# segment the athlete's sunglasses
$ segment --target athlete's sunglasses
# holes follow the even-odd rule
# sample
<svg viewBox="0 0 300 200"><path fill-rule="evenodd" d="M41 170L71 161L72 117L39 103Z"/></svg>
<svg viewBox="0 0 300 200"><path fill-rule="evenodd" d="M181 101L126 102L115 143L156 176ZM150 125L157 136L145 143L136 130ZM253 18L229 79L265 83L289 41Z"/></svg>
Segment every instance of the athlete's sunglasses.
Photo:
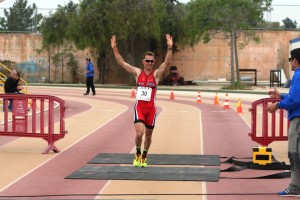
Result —
<svg viewBox="0 0 300 200"><path fill-rule="evenodd" d="M145 62L150 63L154 63L155 60L147 60L146 58Z"/></svg>

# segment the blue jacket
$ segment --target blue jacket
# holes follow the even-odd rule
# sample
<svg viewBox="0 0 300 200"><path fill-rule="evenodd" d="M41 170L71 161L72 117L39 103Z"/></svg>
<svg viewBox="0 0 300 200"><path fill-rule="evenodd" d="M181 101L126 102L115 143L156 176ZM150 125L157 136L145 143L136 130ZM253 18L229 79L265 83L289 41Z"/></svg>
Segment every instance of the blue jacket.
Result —
<svg viewBox="0 0 300 200"><path fill-rule="evenodd" d="M300 117L300 66L295 72L292 79L290 89L288 94L286 95L281 95L281 100L278 104L279 107L284 109L288 111L288 119L291 120L295 117Z"/></svg>
<svg viewBox="0 0 300 200"><path fill-rule="evenodd" d="M94 75L94 68L92 62L88 62L86 69L87 70L86 77L93 77Z"/></svg>

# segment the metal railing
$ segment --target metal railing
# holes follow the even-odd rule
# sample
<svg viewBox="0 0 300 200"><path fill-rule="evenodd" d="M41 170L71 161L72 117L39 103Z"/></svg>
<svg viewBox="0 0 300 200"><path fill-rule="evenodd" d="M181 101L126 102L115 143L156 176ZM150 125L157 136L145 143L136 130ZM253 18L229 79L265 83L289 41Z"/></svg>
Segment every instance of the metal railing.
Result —
<svg viewBox="0 0 300 200"><path fill-rule="evenodd" d="M0 83L2 87L4 93L4 87L5 81L7 77L6 75L1 72L0 73ZM27 82L23 79L20 77L19 76L20 81L25 84L25 86L23 90L22 91L23 93L28 94L28 82ZM1 63L0 62L0 66L1 66L5 69L10 73L12 72L12 70L8 68L8 67Z"/></svg>

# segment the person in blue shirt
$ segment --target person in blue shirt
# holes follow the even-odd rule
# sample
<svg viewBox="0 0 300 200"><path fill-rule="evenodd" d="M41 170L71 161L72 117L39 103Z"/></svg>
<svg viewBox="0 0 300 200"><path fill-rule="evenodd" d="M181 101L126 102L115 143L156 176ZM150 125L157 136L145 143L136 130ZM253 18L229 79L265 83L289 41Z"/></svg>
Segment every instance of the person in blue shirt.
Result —
<svg viewBox="0 0 300 200"><path fill-rule="evenodd" d="M288 186L284 191L278 193L278 195L283 196L295 196L300 197L300 48L296 48L290 52L291 56L289 59L292 71L294 71L294 73L289 91L289 93L284 95L279 93L277 90L272 91L269 93L271 98L277 98L281 100L277 103L274 103L268 106L267 110L271 113L275 112L278 108L284 109L288 111L288 119L290 120L290 124L288 132L288 156L290 161L291 169L291 181Z"/></svg>
<svg viewBox="0 0 300 200"><path fill-rule="evenodd" d="M89 95L90 89L91 88L93 95L96 95L95 88L93 80L94 74L94 68L92 63L90 59L91 58L86 58L86 84L87 90L86 88L86 93L82 94L85 95Z"/></svg>

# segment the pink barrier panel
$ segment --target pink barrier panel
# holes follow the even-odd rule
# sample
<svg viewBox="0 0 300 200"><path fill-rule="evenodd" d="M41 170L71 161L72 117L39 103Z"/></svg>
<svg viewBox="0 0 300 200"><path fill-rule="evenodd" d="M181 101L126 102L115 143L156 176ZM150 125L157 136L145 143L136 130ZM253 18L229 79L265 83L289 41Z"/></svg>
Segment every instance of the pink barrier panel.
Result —
<svg viewBox="0 0 300 200"><path fill-rule="evenodd" d="M0 136L30 137L37 138L41 138L47 141L48 145L43 152L45 154L51 151L58 153L59 151L54 143L58 140L63 138L67 132L65 129L64 115L65 109L65 103L62 99L52 96L46 95L12 94L1 94L0 97L3 101L3 115L1 120L0 129ZM8 110L9 100L12 99L12 112Z"/></svg>
<svg viewBox="0 0 300 200"><path fill-rule="evenodd" d="M256 101L252 103L252 107L248 110L251 112L251 133L248 133L252 140L264 146L267 146L274 141L287 141L288 139L287 132L288 134L289 121L287 118L287 113L284 109L279 109L274 113L268 113L267 110L268 105L279 101L278 99L270 98L261 99Z"/></svg>

